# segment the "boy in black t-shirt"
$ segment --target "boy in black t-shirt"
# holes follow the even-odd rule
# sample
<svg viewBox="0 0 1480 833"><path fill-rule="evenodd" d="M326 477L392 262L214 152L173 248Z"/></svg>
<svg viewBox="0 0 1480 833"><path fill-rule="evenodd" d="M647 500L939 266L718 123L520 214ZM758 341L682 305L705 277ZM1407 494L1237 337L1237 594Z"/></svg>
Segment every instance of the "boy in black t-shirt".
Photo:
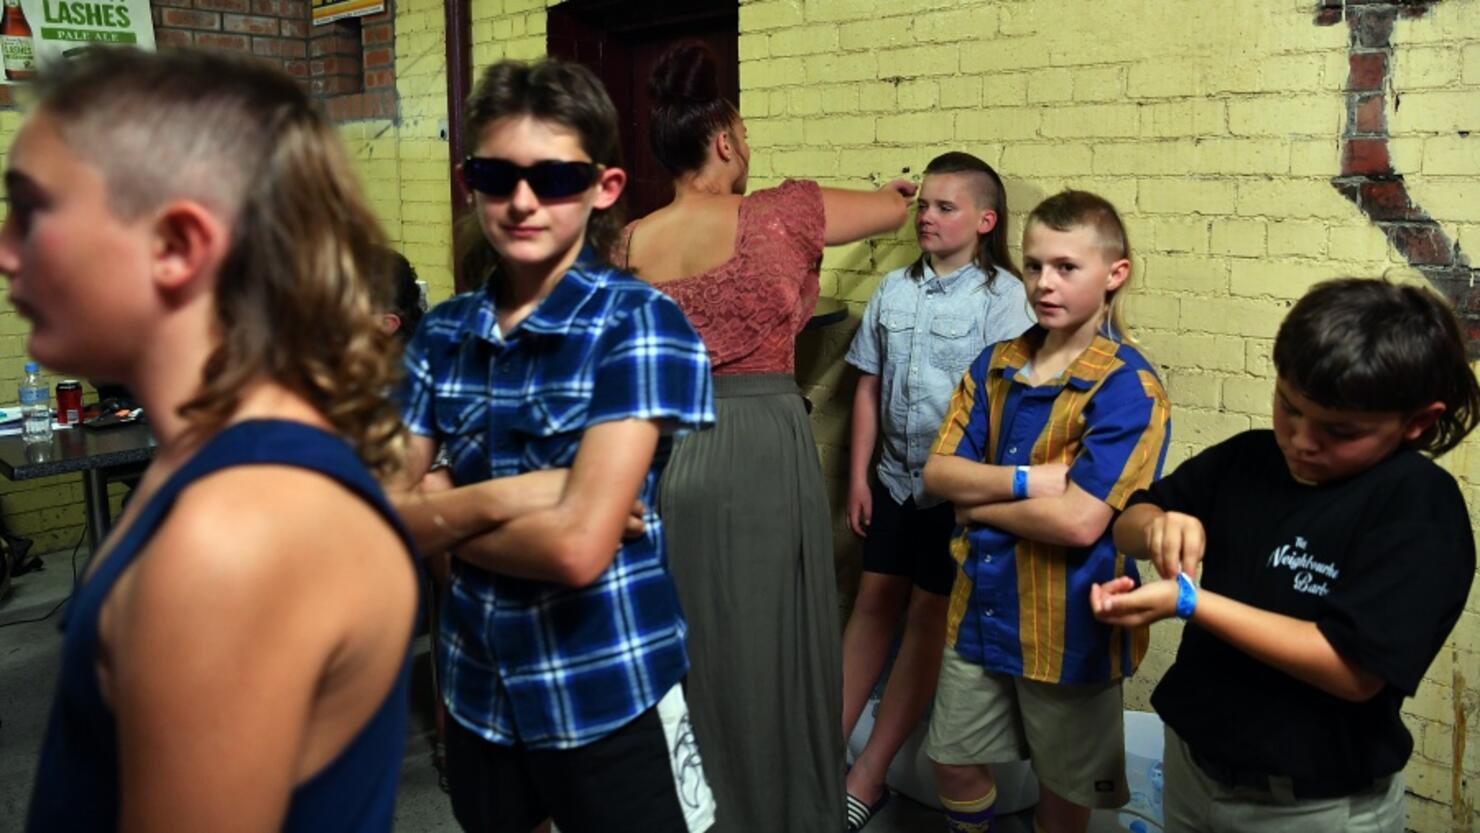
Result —
<svg viewBox="0 0 1480 833"><path fill-rule="evenodd" d="M1336 280L1318 285L1294 306L1276 338L1273 430L1248 431L1192 457L1167 478L1136 494L1114 526L1115 543L1124 553L1153 561L1165 580L1136 588L1128 577L1091 588L1095 616L1110 624L1137 625L1177 615L1189 622L1176 658L1151 701L1166 724L1165 815L1167 831L1404 830L1402 772L1413 743L1400 717L1401 699L1413 695L1463 609L1476 568L1469 514L1454 478L1431 460L1458 445L1480 420L1480 396L1454 313L1427 290L1370 280ZM1191 580L1203 565L1201 590Z"/></svg>

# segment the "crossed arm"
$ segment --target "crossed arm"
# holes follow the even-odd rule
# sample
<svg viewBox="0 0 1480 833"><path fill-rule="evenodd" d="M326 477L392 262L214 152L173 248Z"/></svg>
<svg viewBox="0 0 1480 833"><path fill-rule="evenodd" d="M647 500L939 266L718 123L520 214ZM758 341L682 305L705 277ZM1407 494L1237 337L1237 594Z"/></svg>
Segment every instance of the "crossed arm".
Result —
<svg viewBox="0 0 1480 833"><path fill-rule="evenodd" d="M443 491L421 492L407 487L422 477L432 457L432 442L425 437L414 438L406 478L393 500L422 551L436 552L455 547L458 558L500 574L580 586L593 582L612 562L624 533L634 529L634 509L661 433L656 421L629 419L595 424L585 431L571 469L534 472L481 482Z"/></svg>
<svg viewBox="0 0 1480 833"><path fill-rule="evenodd" d="M1337 652L1315 623L1254 607L1206 589L1199 589L1191 622L1257 660L1333 696L1355 702L1367 701L1383 689L1384 680ZM1126 510L1115 523L1114 534L1118 549L1134 558L1152 561L1163 578L1174 579L1179 572L1195 576L1205 552L1205 532L1199 519L1179 512L1167 512L1151 504L1139 504ZM1169 579L1139 587L1127 576L1091 588L1091 606L1098 620L1109 624L1133 626L1159 621L1175 614L1178 582Z"/></svg>
<svg viewBox="0 0 1480 833"><path fill-rule="evenodd" d="M1060 463L1029 466L1027 498L1015 500L1012 487L1015 467L982 463L951 454L934 454L928 460L923 474L927 490L951 501L955 505L958 522L965 524L988 524L1023 538L1070 547L1088 547L1102 536L1113 516L1112 508L1068 479L1068 466Z"/></svg>

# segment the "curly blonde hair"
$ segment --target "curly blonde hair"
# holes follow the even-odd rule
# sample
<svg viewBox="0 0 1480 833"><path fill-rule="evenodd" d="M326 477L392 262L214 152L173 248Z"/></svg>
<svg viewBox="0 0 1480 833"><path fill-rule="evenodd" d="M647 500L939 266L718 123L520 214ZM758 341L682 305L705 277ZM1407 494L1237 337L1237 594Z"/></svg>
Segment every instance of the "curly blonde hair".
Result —
<svg viewBox="0 0 1480 833"><path fill-rule="evenodd" d="M172 199L190 198L218 213L232 225L232 244L218 276L214 300L220 340L206 362L199 389L178 409L197 431L212 432L230 420L246 386L266 376L303 396L351 443L365 464L383 476L393 473L403 458L404 430L388 395L399 361L398 345L380 329L377 288L385 279L384 239L333 127L294 80L258 60L190 50L147 53L129 48L95 47L45 68L35 84L36 108L55 120L70 149L103 171L111 210L129 220Z"/></svg>

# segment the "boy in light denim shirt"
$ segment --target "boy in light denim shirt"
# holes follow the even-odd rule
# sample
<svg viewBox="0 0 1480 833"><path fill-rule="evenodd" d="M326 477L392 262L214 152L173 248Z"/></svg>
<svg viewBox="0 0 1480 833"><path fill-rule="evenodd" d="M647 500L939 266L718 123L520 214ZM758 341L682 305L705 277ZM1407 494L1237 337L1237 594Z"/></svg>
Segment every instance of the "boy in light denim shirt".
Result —
<svg viewBox="0 0 1480 833"><path fill-rule="evenodd" d="M869 303L845 361L863 371L854 398L847 519L854 533L865 539L862 581L844 637L844 736L850 736L882 668L902 613L908 608L904 638L867 745L848 773L846 795L848 830L859 830L889 798L884 781L888 766L931 702L944 642L945 612L956 569L947 549L955 521L952 507L925 492L921 474L955 387L972 361L990 344L1017 337L1033 323L1023 287L1006 248L1008 210L1002 181L990 166L970 154L951 151L928 164L917 202L916 231L922 254L913 265L886 274ZM881 427L884 446L873 484L868 473Z"/></svg>

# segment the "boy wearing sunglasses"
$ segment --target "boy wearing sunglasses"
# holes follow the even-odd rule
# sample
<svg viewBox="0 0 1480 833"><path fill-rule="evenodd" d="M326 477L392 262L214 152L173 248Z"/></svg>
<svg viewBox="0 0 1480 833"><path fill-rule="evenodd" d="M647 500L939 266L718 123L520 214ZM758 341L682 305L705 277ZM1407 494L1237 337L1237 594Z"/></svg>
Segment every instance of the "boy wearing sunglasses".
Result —
<svg viewBox="0 0 1480 833"><path fill-rule="evenodd" d="M457 296L430 312L407 347L403 408L413 438L405 483L419 482L439 446L448 455L453 489L404 496L399 506L424 552L453 551L450 586L439 626L439 665L448 714L447 768L454 813L466 831L525 833L549 816L567 833L694 833L712 825L715 810L694 743L681 684L688 671L686 627L666 564L662 523L655 510L657 482L675 435L714 424L707 350L672 300L605 262L620 222L612 213L626 178L619 167L615 109L594 76L576 65L547 60L534 65L503 62L487 69L469 104L468 126L477 150L461 170L475 197L475 213L499 261L483 288Z"/></svg>

